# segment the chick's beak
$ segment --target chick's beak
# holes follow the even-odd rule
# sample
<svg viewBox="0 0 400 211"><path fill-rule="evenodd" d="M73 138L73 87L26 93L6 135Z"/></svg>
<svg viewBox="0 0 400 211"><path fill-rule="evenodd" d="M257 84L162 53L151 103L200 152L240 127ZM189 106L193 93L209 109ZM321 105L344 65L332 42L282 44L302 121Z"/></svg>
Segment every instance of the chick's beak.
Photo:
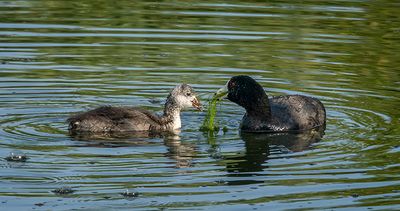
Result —
<svg viewBox="0 0 400 211"><path fill-rule="evenodd" d="M200 101L196 98L198 97L194 97L194 99L190 102L192 102L192 106L197 109L197 110L202 111L202 107Z"/></svg>
<svg viewBox="0 0 400 211"><path fill-rule="evenodd" d="M224 98L227 97L228 93L228 89L226 84L225 86L221 88L218 90L217 91L214 95L214 98L217 98L219 100Z"/></svg>

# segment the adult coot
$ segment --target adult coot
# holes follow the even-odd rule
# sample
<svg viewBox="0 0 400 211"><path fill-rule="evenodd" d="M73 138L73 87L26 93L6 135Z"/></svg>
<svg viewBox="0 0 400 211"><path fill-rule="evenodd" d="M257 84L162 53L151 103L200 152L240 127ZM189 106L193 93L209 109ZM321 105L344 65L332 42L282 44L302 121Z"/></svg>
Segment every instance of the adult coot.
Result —
<svg viewBox="0 0 400 211"><path fill-rule="evenodd" d="M306 130L323 126L325 128L326 116L325 108L322 103L317 99L310 97L299 95L276 96L276 97L269 98L260 84L259 84L252 78L248 76L240 75L231 78L224 87L218 90L216 94L219 98L227 97L231 101L245 108L246 112L241 122L240 129L247 132L274 132L297 131Z"/></svg>
<svg viewBox="0 0 400 211"><path fill-rule="evenodd" d="M69 127L70 132L74 133L81 132L99 132L103 133L112 132L152 131L156 132L177 130L181 127L181 122L180 113L182 109L193 106L194 108L201 109L200 103L196 96L192 87L186 84L176 85L167 98L164 109L163 115L159 116L141 108L133 107L117 107L105 106L75 115L68 119Z"/></svg>

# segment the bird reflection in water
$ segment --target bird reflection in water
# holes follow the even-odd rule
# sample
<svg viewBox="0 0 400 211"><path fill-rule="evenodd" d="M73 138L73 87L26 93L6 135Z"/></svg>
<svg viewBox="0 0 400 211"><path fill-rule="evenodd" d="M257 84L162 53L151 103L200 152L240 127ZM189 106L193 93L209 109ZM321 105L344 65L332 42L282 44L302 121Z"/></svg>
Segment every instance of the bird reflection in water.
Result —
<svg viewBox="0 0 400 211"><path fill-rule="evenodd" d="M285 154L295 152L300 152L309 149L313 143L320 141L324 134L324 127L323 127L305 131L293 133L246 133L242 132L240 135L245 144L245 150L243 153L239 153L235 155L224 157L228 173L240 173L244 172L258 174L255 172L259 172L268 167L267 163L268 159L271 159L271 155ZM240 174L228 174L231 176L240 176Z"/></svg>
<svg viewBox="0 0 400 211"><path fill-rule="evenodd" d="M193 162L193 156L194 158L197 153L197 148L194 144L186 142L181 141L179 136L177 136L171 137L171 136L167 138L164 138L164 143L166 147L167 145L167 153L165 153L165 156L175 160L176 162L176 168L185 168L192 167L193 165L192 160Z"/></svg>
<svg viewBox="0 0 400 211"><path fill-rule="evenodd" d="M159 139L162 139L164 144L167 148L167 152L163 155L169 158L175 160L175 168L185 168L190 167L193 165L192 161L194 156L197 154L195 145L187 142L182 142L179 135L181 131L169 132L152 132L146 131L142 132L131 132L133 133L125 132L102 133L80 132L79 133L73 132L69 133L70 137L76 140L82 141L86 144L83 146L96 147L118 147L143 146L160 145Z"/></svg>
<svg viewBox="0 0 400 211"><path fill-rule="evenodd" d="M249 133L241 132L240 137L244 142L245 148L243 152L239 152L234 155L225 155L219 151L215 136L208 136L208 140L211 145L209 152L211 158L223 161L229 176L244 176L239 173L246 173L254 175L268 167L267 163L268 159L272 159L271 155L287 154L293 152L300 152L309 149L313 143L320 141L324 134L324 127L300 132L270 133ZM193 159L198 153L198 148L195 144L188 142L184 142L180 140L179 133L148 133L148 132L141 134L136 132L132 134L126 133L120 134L116 133L110 134L94 134L88 133L70 134L74 139L88 141L86 146L103 147L116 147L135 146L158 145L160 144L154 139L161 138L167 148L167 152L163 155L176 161L175 168L187 168L193 166Z"/></svg>

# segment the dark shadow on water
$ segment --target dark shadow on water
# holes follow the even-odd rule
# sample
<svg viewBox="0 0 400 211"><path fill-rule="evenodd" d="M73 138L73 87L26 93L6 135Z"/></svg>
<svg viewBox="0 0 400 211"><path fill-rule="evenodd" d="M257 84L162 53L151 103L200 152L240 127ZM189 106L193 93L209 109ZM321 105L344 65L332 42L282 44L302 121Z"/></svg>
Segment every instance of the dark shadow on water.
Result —
<svg viewBox="0 0 400 211"><path fill-rule="evenodd" d="M179 130L177 133L167 132L162 132L158 133L152 132L145 131L141 132L125 132L103 133L92 133L86 132L74 133L70 132L69 135L74 141L78 141L82 142L76 147L98 147L105 148L124 147L153 146L158 146L162 144L167 147L167 152L160 152L166 157L170 158L176 162L175 168L184 168L191 167L193 158L197 153L197 148L194 144L181 141L181 137L179 135Z"/></svg>
<svg viewBox="0 0 400 211"><path fill-rule="evenodd" d="M310 149L313 143L319 142L322 138L324 134L324 127L296 133L241 133L240 135L245 144L245 148L243 152L233 155L222 156L225 164L228 177L246 177L259 175L264 169L268 168L268 160L273 159L278 159L290 153L299 152ZM265 181L252 180L248 180L233 180L226 183L230 185L240 185L258 183L262 183Z"/></svg>
<svg viewBox="0 0 400 211"><path fill-rule="evenodd" d="M292 133L240 133L240 137L244 142L244 150L235 154L224 155L218 151L217 137L215 135L205 134L211 147L209 153L211 158L222 161L228 173L227 177L240 177L245 180L235 180L226 182L231 185L238 185L258 183L263 181L245 179L242 177L250 177L259 175L265 168L268 168L268 160L281 158L290 153L303 151L309 149L313 143L320 141L324 134L324 128L320 128L301 132ZM179 134L171 133L152 133L146 132L136 133L125 133L104 133L100 134L86 133L70 133L71 138L75 140L81 141L79 147L127 147L159 145L162 144L167 147L167 152L160 152L165 156L175 161L175 168L188 168L193 166L193 158L197 156L198 152L198 148L195 143L186 142L182 142Z"/></svg>
<svg viewBox="0 0 400 211"><path fill-rule="evenodd" d="M195 144L188 142L182 142L179 137L178 135L177 137L173 138L172 137L166 138L164 140L164 144L167 148L167 152L164 154L166 158L167 157L176 161L176 164L175 168L188 168L193 166L193 158L198 154L197 152L198 148Z"/></svg>
<svg viewBox="0 0 400 211"><path fill-rule="evenodd" d="M139 146L150 145L154 144L154 140L159 139L168 138L178 136L173 133L155 133L146 131L140 132L111 132L113 133L107 132L102 133L82 132L71 132L70 130L69 135L74 141L80 141L86 143L83 146L96 147L118 147L135 146ZM83 145L78 145L79 146Z"/></svg>

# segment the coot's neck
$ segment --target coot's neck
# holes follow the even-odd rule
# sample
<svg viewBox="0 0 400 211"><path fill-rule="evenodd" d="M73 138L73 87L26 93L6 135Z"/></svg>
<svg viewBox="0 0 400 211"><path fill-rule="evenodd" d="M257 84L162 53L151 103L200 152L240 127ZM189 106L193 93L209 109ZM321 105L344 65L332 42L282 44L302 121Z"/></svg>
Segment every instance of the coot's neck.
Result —
<svg viewBox="0 0 400 211"><path fill-rule="evenodd" d="M162 117L161 117L163 125L161 126L165 127L166 130L173 130L181 128L181 122L180 113L181 109L180 108L177 104L176 102L169 98L167 98L167 100L165 104L164 113Z"/></svg>
<svg viewBox="0 0 400 211"><path fill-rule="evenodd" d="M257 96L257 98L253 98L253 99L246 102L245 106L243 106L246 110L247 115L253 117L251 118L260 119L264 119L264 120L271 117L271 113L268 96L266 94L263 90L261 94L260 92Z"/></svg>

